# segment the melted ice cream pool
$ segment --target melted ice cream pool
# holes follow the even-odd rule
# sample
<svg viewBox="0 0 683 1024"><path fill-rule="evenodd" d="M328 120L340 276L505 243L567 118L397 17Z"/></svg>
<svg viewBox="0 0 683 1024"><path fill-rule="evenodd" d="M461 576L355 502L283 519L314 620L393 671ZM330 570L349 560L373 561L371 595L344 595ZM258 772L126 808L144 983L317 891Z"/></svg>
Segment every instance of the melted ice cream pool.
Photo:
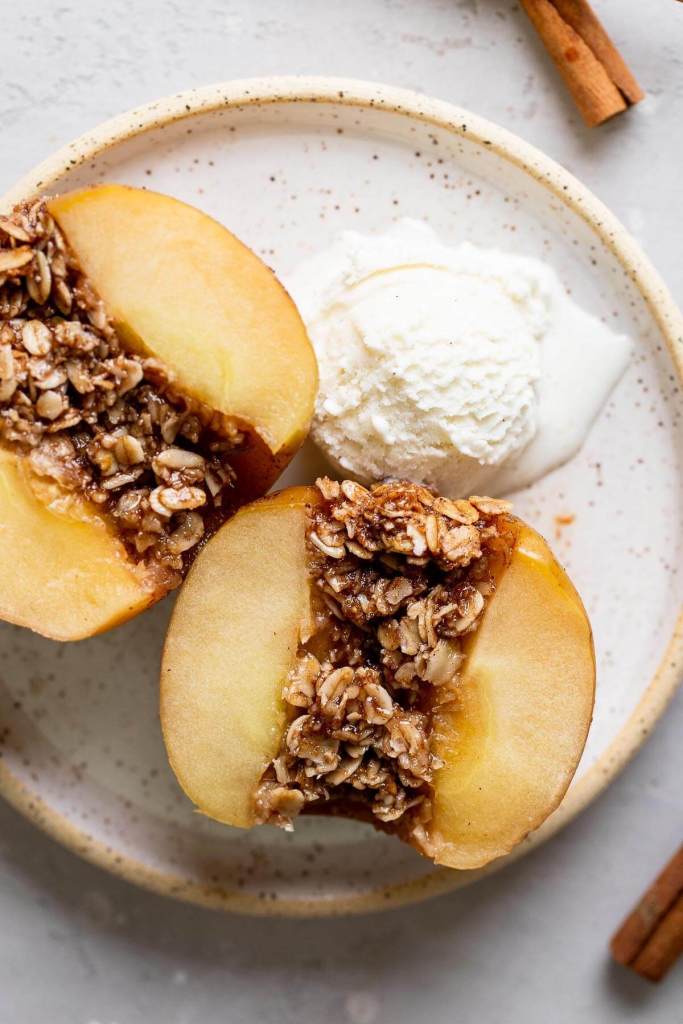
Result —
<svg viewBox="0 0 683 1024"><path fill-rule="evenodd" d="M553 269L539 260L462 243L454 248L443 244L429 225L404 218L383 234L370 236L347 230L328 249L301 264L285 282L303 316L319 359L320 387L311 436L339 472L368 482L388 476L414 479L452 496L479 491L506 493L528 485L571 458L581 446L591 426L629 363L630 343L570 299Z"/></svg>

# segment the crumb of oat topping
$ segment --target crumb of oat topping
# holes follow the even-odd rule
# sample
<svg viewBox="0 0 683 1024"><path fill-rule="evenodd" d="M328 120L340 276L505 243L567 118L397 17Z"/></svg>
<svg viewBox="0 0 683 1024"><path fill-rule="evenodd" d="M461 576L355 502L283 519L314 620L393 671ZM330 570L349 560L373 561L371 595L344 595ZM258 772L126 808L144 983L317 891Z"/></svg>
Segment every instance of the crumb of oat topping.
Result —
<svg viewBox="0 0 683 1024"><path fill-rule="evenodd" d="M0 220L0 482L4 525L0 535L0 568L9 584L0 598L0 617L59 639L78 639L126 619L179 584L200 547L237 506L266 491L293 453L310 420L315 380L313 357L296 309L270 271L232 235L205 215L170 198L120 186L103 186L53 199L25 203ZM270 351L276 346L290 362L282 374L280 406L275 400ZM108 573L120 586L106 586Z"/></svg>
<svg viewBox="0 0 683 1024"><path fill-rule="evenodd" d="M314 488L291 489L242 509L215 537L199 557L181 595L167 640L161 678L161 714L168 754L181 785L204 813L241 828L269 822L291 831L300 812L341 814L362 819L407 841L432 860L454 867L477 867L505 853L554 809L574 772L585 741L593 700L594 666L590 629L581 601L539 534L512 516L509 502L479 496L453 501L405 480L369 486L324 479Z"/></svg>

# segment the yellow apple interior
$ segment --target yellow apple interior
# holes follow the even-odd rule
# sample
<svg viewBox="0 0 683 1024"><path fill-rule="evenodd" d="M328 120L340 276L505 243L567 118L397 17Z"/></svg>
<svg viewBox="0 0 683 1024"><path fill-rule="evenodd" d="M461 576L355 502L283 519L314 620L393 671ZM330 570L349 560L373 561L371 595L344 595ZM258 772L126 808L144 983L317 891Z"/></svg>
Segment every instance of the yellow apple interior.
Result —
<svg viewBox="0 0 683 1024"><path fill-rule="evenodd" d="M172 629L167 639L163 675L163 714L171 763L195 803L210 817L247 828L254 823L253 795L269 762L276 756L286 715L282 694L283 679L296 658L299 641L310 605L304 524L306 489L292 489L244 507L235 515L232 529L218 531L207 557L199 557L179 598L175 621L179 628ZM221 669L208 673L213 657L221 658ZM231 577L227 586L226 568Z"/></svg>
<svg viewBox="0 0 683 1024"><path fill-rule="evenodd" d="M451 502L411 483L392 483L367 490L354 483L320 480L317 488L286 491L243 508L209 543L193 567L178 600L166 642L161 677L161 719L170 762L182 787L200 810L221 822L246 828L266 821L290 829L299 812L339 813L369 821L407 841L435 862L456 868L476 868L506 853L556 808L573 776L584 745L592 712L595 674L591 630L579 597L539 534L509 514L508 504L483 497Z"/></svg>
<svg viewBox="0 0 683 1024"><path fill-rule="evenodd" d="M1 528L8 543L0 547L0 570L6 580L23 580L6 586L0 616L58 639L78 639L122 621L178 585L200 547L239 505L266 492L305 437L312 412L317 380L316 361L297 310L271 271L231 233L201 212L171 198L124 186L108 185L22 205L0 221L0 452ZM32 507L41 525L10 553L9 539L20 538L25 525L15 518L27 499L19 481L32 480ZM41 517L38 504L57 490L69 503L72 522L66 547L67 521L54 515L54 505ZM88 595L100 593L110 560L110 575L127 581L93 604ZM58 564L75 572L56 573L55 548L62 543ZM77 578L88 610L80 607Z"/></svg>
<svg viewBox="0 0 683 1024"><path fill-rule="evenodd" d="M273 454L295 450L305 436L312 411L317 373L315 358L304 327L290 299L269 268L236 237L204 213L169 196L118 185L107 185L66 194L49 201L48 208L77 254L82 269L102 299L115 325L131 343L161 360L182 382L183 390L213 410L238 419L255 429Z"/></svg>
<svg viewBox="0 0 683 1024"><path fill-rule="evenodd" d="M57 639L78 639L110 627L142 610L154 600L154 593L142 583L137 567L131 565L121 542L87 503L32 474L27 460L0 449L0 563L3 567L3 585L0 594L0 618L20 625L49 622L51 635Z"/></svg>
<svg viewBox="0 0 683 1024"><path fill-rule="evenodd" d="M584 747L593 707L594 663L590 629L581 600L544 541L532 528L520 524L509 563L503 571L478 628L469 639L458 687L458 699L439 708L434 723L434 752L445 764L438 773L433 802L432 830L440 839L439 862L457 868L475 868L507 852L558 805L569 784Z"/></svg>

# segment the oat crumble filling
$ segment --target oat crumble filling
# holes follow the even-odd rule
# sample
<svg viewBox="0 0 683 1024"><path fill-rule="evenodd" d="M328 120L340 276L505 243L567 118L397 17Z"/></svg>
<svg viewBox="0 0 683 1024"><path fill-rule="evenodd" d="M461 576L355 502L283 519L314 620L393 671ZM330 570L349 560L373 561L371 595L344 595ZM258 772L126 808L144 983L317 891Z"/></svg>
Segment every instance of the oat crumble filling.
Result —
<svg viewBox="0 0 683 1024"><path fill-rule="evenodd" d="M168 589L179 584L192 554L225 517L220 513L235 477L228 458L247 441L234 422L183 394L175 386L173 374L158 360L140 355L125 346L43 200L17 207L10 217L0 217L0 446L24 455L32 473L67 492L78 493L95 505L122 540L134 562L144 567L147 580Z"/></svg>
<svg viewBox="0 0 683 1024"><path fill-rule="evenodd" d="M516 534L508 502L481 497L452 501L408 481L375 485L369 490L352 481L317 480L320 501L308 511L307 542L315 616L313 635L304 638L283 692L288 718L278 754L265 773L256 794L256 819L289 829L298 812L320 808L349 812L397 832L429 854L432 782L441 764L430 743L440 707L458 698L458 682L468 640L477 627L500 570L509 560Z"/></svg>

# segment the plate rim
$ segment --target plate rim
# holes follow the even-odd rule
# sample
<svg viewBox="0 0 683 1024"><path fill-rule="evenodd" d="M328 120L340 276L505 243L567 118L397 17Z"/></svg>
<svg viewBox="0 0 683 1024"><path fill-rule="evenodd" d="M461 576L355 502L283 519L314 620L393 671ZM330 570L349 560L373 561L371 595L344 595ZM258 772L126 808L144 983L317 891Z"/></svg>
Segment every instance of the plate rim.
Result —
<svg viewBox="0 0 683 1024"><path fill-rule="evenodd" d="M616 258L645 301L665 342L679 380L683 385L683 317L663 281L645 253L613 213L583 184L553 159L509 131L454 104L402 88L375 82L324 76L271 76L225 81L160 98L108 120L64 146L24 175L0 200L0 210L46 190L58 177L118 144L162 126L222 109L283 103L311 103L374 108L432 124L489 149L528 174L586 222ZM407 904L458 888L513 861L557 832L606 789L646 739L676 691L683 674L683 608L654 674L626 723L608 747L569 792L557 811L509 855L476 872L456 872L441 867L420 878L347 897L270 899L199 882L156 869L93 838L22 781L0 756L0 795L47 834L84 859L128 881L158 893L204 906L257 915L309 917L368 912Z"/></svg>

